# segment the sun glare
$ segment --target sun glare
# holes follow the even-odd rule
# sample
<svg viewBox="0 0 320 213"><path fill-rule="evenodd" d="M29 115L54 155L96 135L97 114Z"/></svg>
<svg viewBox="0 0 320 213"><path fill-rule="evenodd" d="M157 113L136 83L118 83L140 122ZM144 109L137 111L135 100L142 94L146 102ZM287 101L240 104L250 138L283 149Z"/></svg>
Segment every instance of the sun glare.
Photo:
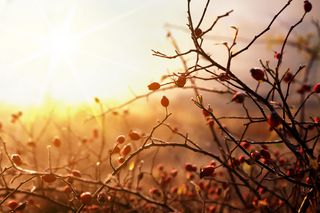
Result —
<svg viewBox="0 0 320 213"><path fill-rule="evenodd" d="M48 9L46 4L35 0L33 7L28 8L34 17L29 20L20 19L17 24L12 12L7 18L8 25L4 33L0 34L0 48L4 50L3 45L10 51L0 56L0 70L6 70L0 79L0 84L3 88L0 92L0 102L7 103L23 107L28 106L41 105L45 102L73 105L93 103L93 98L97 96L103 99L116 100L130 97L132 94L129 89L131 80L139 77L135 72L140 69L140 61L128 57L123 64L123 54L126 54L127 50L120 50L114 38L109 38L108 30L122 21L126 21L128 17L142 9L144 5L135 6L105 19L96 18L88 24L82 15L83 7L78 1L60 6L65 6L64 12L60 14L53 13ZM15 10L20 8L17 3Z"/></svg>
<svg viewBox="0 0 320 213"><path fill-rule="evenodd" d="M67 29L62 28L64 29L58 29L51 32L48 36L47 41L42 45L47 46L51 58L56 60L60 60L60 61L66 58L72 58L79 50L79 43L76 38L75 34L74 34Z"/></svg>

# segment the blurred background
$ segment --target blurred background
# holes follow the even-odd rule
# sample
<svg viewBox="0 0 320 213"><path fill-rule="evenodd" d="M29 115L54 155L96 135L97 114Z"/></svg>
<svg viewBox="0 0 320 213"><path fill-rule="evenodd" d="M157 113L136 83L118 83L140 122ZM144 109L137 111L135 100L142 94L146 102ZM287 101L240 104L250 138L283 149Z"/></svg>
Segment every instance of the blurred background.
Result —
<svg viewBox="0 0 320 213"><path fill-rule="evenodd" d="M0 0L0 69L1 77L0 104L20 108L40 106L46 103L57 103L69 106L90 103L96 95L110 104L133 97L132 93L139 94L146 92L146 85L153 81L158 81L161 75L174 71L182 67L179 60L165 60L152 56L151 48L169 54L174 54L172 46L166 37L168 29L178 41L182 51L192 47L192 42L186 26L187 20L187 0L170 1L140 0L126 0L122 1L110 0L72 0L68 1L60 0L53 1L47 0ZM220 43L231 40L234 31L229 26L237 26L239 30L239 39L238 46L242 47L268 24L272 18L287 1L283 0L275 0L263 2L251 0L240 1L232 0L227 2L223 1L215 1L211 3L203 27L209 26L216 16L231 10L235 10L230 16L221 20L210 34L206 45L210 47L215 58L223 64L226 59L226 51ZM233 62L233 70L246 77L248 68L259 65L258 59L267 60L272 60L276 46L267 49L266 40L271 37L283 37L291 25L297 21L303 13L303 0L294 0L289 7L277 20L269 33L260 39L255 46ZM311 20L319 18L319 1L312 1L314 10L307 16L304 23L296 29L308 33L315 33ZM197 21L206 1L193 0L192 5L192 13ZM302 63L304 59L296 56L294 51L287 50L286 55L291 58L289 62L293 67L297 64Z"/></svg>

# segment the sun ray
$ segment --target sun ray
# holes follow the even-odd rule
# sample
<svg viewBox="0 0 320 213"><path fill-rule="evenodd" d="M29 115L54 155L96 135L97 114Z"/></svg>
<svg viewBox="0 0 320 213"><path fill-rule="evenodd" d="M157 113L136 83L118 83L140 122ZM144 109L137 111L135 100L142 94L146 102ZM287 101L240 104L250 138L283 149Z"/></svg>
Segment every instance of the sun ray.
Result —
<svg viewBox="0 0 320 213"><path fill-rule="evenodd" d="M120 21L131 16L132 15L138 12L146 7L150 4L150 2L146 2L138 7L133 8L110 19L103 23L92 27L87 30L82 32L78 35L80 39L81 39L91 34L106 28L111 26L111 25L115 24Z"/></svg>
<svg viewBox="0 0 320 213"><path fill-rule="evenodd" d="M83 54L82 55L97 59L98 60L99 60L108 64L117 65L115 66L120 67L129 71L131 66L129 64L125 64L120 62L116 62L113 58L113 60L111 60L107 57L101 56L97 54L91 53L93 52L81 51L80 49L79 54Z"/></svg>
<svg viewBox="0 0 320 213"><path fill-rule="evenodd" d="M13 63L6 66L10 71L10 75L13 76L17 74L18 72L20 75L21 71L22 70L17 69L17 67L28 63L33 61L37 59L40 59L41 57L45 57L46 48L42 48L44 49L41 49L32 53L28 56L21 59Z"/></svg>
<svg viewBox="0 0 320 213"><path fill-rule="evenodd" d="M151 2L145 2L136 7L127 10L110 18L102 24L93 25L79 32L72 31L75 20L78 10L79 2L75 0L69 2L67 13L62 15L63 21L59 25L55 24L53 16L49 15L44 3L38 0L32 0L34 10L43 24L37 25L40 26L38 33L30 31L26 32L17 32L20 28L10 27L0 31L15 35L26 37L28 42L32 42L32 46L39 49L23 57L18 59L11 64L2 66L12 68L11 75L15 73L21 74L21 73L31 69L22 69L21 65L27 64L36 60L44 58L43 62L48 63L46 67L42 72L38 71L39 75L32 77L33 73L28 74L26 82L31 85L34 78L40 80L32 85L38 96L38 100L45 100L46 95L54 101L55 99L69 103L80 103L84 100L90 103L92 102L93 95L99 93L100 85L92 84L91 80L85 79L80 76L98 76L100 71L105 69L101 65L106 65L111 70L107 75L110 82L107 87L112 90L117 87L118 80L123 84L130 79L134 65L130 64L125 64L110 58L101 55L94 51L91 53L82 48L87 45L79 45L86 42L85 37L103 29L110 29L110 26L120 22L145 8ZM87 59L83 64L91 66L87 62L96 60L95 65L94 73L90 73L82 67L78 67L74 60L79 60L80 56ZM82 98L72 96L73 91L80 91ZM63 93L64 86L69 92ZM117 68L117 73L111 71ZM33 104L34 96L30 103ZM70 79L70 85L67 84ZM93 114L95 109L92 109ZM107 88L105 86L100 88Z"/></svg>

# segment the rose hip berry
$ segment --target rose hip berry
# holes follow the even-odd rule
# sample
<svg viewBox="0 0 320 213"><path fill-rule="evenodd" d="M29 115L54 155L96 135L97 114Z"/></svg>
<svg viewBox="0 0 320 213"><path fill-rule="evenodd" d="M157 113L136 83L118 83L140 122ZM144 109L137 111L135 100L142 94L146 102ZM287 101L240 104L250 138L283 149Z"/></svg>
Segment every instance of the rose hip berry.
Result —
<svg viewBox="0 0 320 213"><path fill-rule="evenodd" d="M86 205L90 203L92 199L92 194L89 192L83 192L80 196L80 200L83 204L87 204Z"/></svg>
<svg viewBox="0 0 320 213"><path fill-rule="evenodd" d="M203 32L200 28L196 28L194 32L195 36L198 38L202 36Z"/></svg>
<svg viewBox="0 0 320 213"><path fill-rule="evenodd" d="M253 68L249 71L251 72L251 76L256 80L259 81L263 81L264 79L264 71L261 69L257 68Z"/></svg>
<svg viewBox="0 0 320 213"><path fill-rule="evenodd" d="M154 82L148 85L148 89L154 91L160 88L160 84L158 82Z"/></svg>
<svg viewBox="0 0 320 213"><path fill-rule="evenodd" d="M318 84L315 84L313 88L313 92L318 93L320 93L320 83L316 83Z"/></svg>
<svg viewBox="0 0 320 213"><path fill-rule="evenodd" d="M281 120L279 116L276 112L272 112L269 116L268 115L267 122L271 128L274 128L280 125L281 124Z"/></svg>
<svg viewBox="0 0 320 213"><path fill-rule="evenodd" d="M305 0L304 3L304 9L306 13L310 12L312 9L312 4L307 0Z"/></svg>
<svg viewBox="0 0 320 213"><path fill-rule="evenodd" d="M169 99L165 96L163 96L161 100L161 105L164 107L168 107L169 105Z"/></svg>

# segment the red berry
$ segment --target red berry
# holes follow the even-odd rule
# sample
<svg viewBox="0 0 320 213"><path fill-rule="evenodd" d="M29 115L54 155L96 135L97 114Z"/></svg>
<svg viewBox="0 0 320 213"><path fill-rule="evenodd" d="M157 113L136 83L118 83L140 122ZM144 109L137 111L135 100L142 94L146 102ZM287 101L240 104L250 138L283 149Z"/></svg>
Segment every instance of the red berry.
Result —
<svg viewBox="0 0 320 213"><path fill-rule="evenodd" d="M170 172L170 173L172 177L176 177L178 173L178 170L176 169L172 169Z"/></svg>
<svg viewBox="0 0 320 213"><path fill-rule="evenodd" d="M153 188L149 190L149 193L153 196L160 197L161 195L161 194L160 190L156 188Z"/></svg>
<svg viewBox="0 0 320 213"><path fill-rule="evenodd" d="M57 147L60 147L61 143L61 141L59 137L55 137L52 141L52 143L55 147L59 148Z"/></svg>
<svg viewBox="0 0 320 213"><path fill-rule="evenodd" d="M230 80L230 77L225 73L221 73L218 75L218 79L221 81L225 81Z"/></svg>
<svg viewBox="0 0 320 213"><path fill-rule="evenodd" d="M121 151L121 154L124 158L126 156L131 152L132 148L131 149L131 144L128 144L124 146Z"/></svg>
<svg viewBox="0 0 320 213"><path fill-rule="evenodd" d="M320 93L320 83L318 83L314 85L313 90L315 93Z"/></svg>
<svg viewBox="0 0 320 213"><path fill-rule="evenodd" d="M20 155L18 154L12 154L11 157L11 159L15 165L19 166L22 165L22 161Z"/></svg>
<svg viewBox="0 0 320 213"><path fill-rule="evenodd" d="M297 91L298 93L302 94L306 92L309 92L311 89L310 85L305 84L301 86Z"/></svg>
<svg viewBox="0 0 320 213"><path fill-rule="evenodd" d="M279 52L275 51L274 54L274 59L275 57L278 61L281 57L281 54Z"/></svg>
<svg viewBox="0 0 320 213"><path fill-rule="evenodd" d="M161 105L164 107L168 107L169 105L169 99L165 96L163 96L161 100Z"/></svg>
<svg viewBox="0 0 320 213"><path fill-rule="evenodd" d="M311 178L310 177L306 177L306 184L311 184Z"/></svg>
<svg viewBox="0 0 320 213"><path fill-rule="evenodd" d="M211 176L212 176L213 172L214 174L215 168L215 167L210 165L205 167L204 167L200 169L200 178Z"/></svg>
<svg viewBox="0 0 320 213"><path fill-rule="evenodd" d="M129 134L129 138L134 141L139 140L141 138L140 134L136 131L130 130Z"/></svg>
<svg viewBox="0 0 320 213"><path fill-rule="evenodd" d="M257 151L256 150L250 153L250 157L255 160L259 160L261 158L261 154Z"/></svg>
<svg viewBox="0 0 320 213"><path fill-rule="evenodd" d="M148 85L149 90L155 91L156 90L160 88L160 84L156 82L154 82Z"/></svg>
<svg viewBox="0 0 320 213"><path fill-rule="evenodd" d="M42 180L45 182L50 183L54 182L56 180L56 176L55 175L50 173L51 174L46 174L42 176Z"/></svg>
<svg viewBox="0 0 320 213"><path fill-rule="evenodd" d="M63 190L64 193L68 194L72 192L72 188L68 185L65 185L62 190Z"/></svg>
<svg viewBox="0 0 320 213"><path fill-rule="evenodd" d="M194 32L196 38L197 38L201 37L203 32L200 28L196 28Z"/></svg>
<svg viewBox="0 0 320 213"><path fill-rule="evenodd" d="M87 205L88 203L89 205L92 199L92 194L89 192L83 192L80 196L80 200L82 203Z"/></svg>
<svg viewBox="0 0 320 213"><path fill-rule="evenodd" d="M19 203L15 200L10 200L7 204L10 209L13 210L17 208L18 204Z"/></svg>
<svg viewBox="0 0 320 213"><path fill-rule="evenodd" d="M117 143L111 151L111 154L115 154L120 152L120 148L119 147Z"/></svg>
<svg viewBox="0 0 320 213"><path fill-rule="evenodd" d="M215 205L211 205L208 210L209 213L215 213L216 211L216 206Z"/></svg>
<svg viewBox="0 0 320 213"><path fill-rule="evenodd" d="M197 171L197 167L189 163L186 163L185 166L185 170L191 172L196 172Z"/></svg>
<svg viewBox="0 0 320 213"><path fill-rule="evenodd" d="M175 84L179 87L184 87L184 86L186 83L186 79L185 74L181 74L175 82Z"/></svg>
<svg viewBox="0 0 320 213"><path fill-rule="evenodd" d="M120 164L124 163L125 159L124 157L120 156L118 158L118 163Z"/></svg>
<svg viewBox="0 0 320 213"><path fill-rule="evenodd" d="M293 81L294 77L292 73L290 72L288 72L284 75L283 80L284 82L288 83L292 81Z"/></svg>
<svg viewBox="0 0 320 213"><path fill-rule="evenodd" d="M120 144L124 143L126 139L124 135L119 135L116 140L117 143Z"/></svg>
<svg viewBox="0 0 320 213"><path fill-rule="evenodd" d="M233 102L239 103L243 103L245 99L245 94L242 92L236 92L233 96L231 100Z"/></svg>
<svg viewBox="0 0 320 213"><path fill-rule="evenodd" d="M268 117L267 122L271 128L274 128L280 125L281 123L281 119L279 115L275 112L272 112Z"/></svg>
<svg viewBox="0 0 320 213"><path fill-rule="evenodd" d="M240 163L244 163L245 161L245 157L246 156L243 155L239 156L238 160Z"/></svg>
<svg viewBox="0 0 320 213"><path fill-rule="evenodd" d="M266 189L265 191L265 188L262 187L258 189L258 193L261 195L265 193Z"/></svg>
<svg viewBox="0 0 320 213"><path fill-rule="evenodd" d="M240 144L241 147L248 150L250 147L251 146L250 143L246 142L247 141L242 141Z"/></svg>
<svg viewBox="0 0 320 213"><path fill-rule="evenodd" d="M269 160L271 157L269 151L268 151L264 149L260 150L260 152L261 156L267 160Z"/></svg>
<svg viewBox="0 0 320 213"><path fill-rule="evenodd" d="M304 9L306 13L311 11L312 9L312 4L307 0L305 0L304 3Z"/></svg>
<svg viewBox="0 0 320 213"><path fill-rule="evenodd" d="M293 174L295 173L293 169L290 169L286 171L286 175L289 176L295 175Z"/></svg>
<svg viewBox="0 0 320 213"><path fill-rule="evenodd" d="M264 79L264 71L262 69L258 68L253 68L249 71L251 72L251 76L256 80L259 81L263 81Z"/></svg>

